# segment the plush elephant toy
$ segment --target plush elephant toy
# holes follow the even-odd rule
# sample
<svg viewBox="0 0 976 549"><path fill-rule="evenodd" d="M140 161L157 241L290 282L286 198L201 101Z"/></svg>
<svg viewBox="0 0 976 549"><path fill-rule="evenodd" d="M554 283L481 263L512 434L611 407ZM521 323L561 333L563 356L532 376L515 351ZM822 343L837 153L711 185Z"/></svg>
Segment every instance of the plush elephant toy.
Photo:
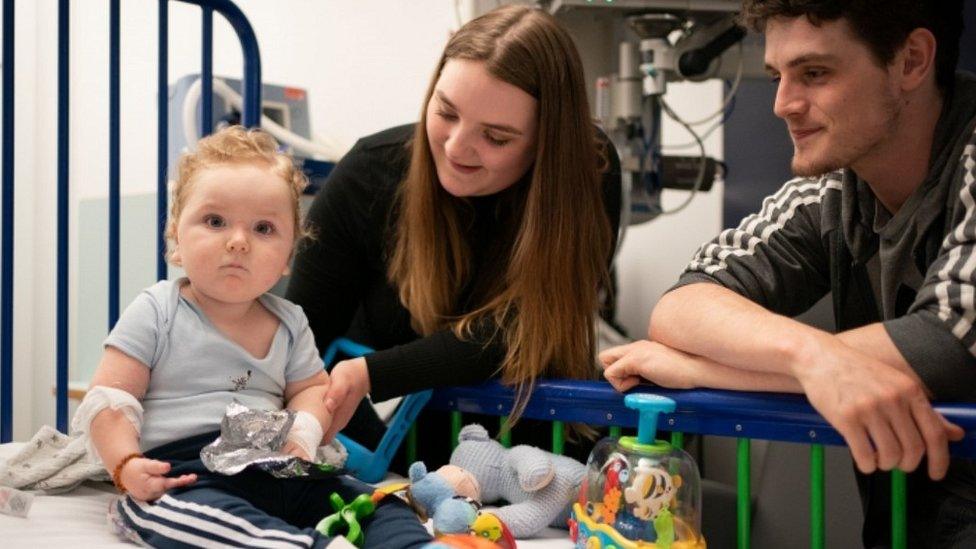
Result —
<svg viewBox="0 0 976 549"><path fill-rule="evenodd" d="M510 503L492 511L511 531L515 538L531 537L549 525L565 528L570 505L575 498L587 470L584 465L570 458L553 454L535 447L522 445L507 449L491 438L481 425L471 423L460 431L458 444L449 461L473 474L481 488L482 502L486 504L503 500Z"/></svg>

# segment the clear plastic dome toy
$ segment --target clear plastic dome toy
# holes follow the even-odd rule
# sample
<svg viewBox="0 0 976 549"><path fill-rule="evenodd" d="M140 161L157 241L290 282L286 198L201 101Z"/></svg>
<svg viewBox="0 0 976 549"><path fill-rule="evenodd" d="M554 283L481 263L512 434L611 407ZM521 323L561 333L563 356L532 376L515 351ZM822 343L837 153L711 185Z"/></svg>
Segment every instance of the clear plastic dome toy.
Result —
<svg viewBox="0 0 976 549"><path fill-rule="evenodd" d="M700 530L701 494L699 473L695 462L687 453L665 441L655 439L658 414L674 412L674 400L651 394L633 394L625 396L625 404L640 413L637 437L606 438L600 441L589 456L586 476L581 487L578 501L574 503L570 520L570 533L576 547L582 549L698 549L707 546Z"/></svg>

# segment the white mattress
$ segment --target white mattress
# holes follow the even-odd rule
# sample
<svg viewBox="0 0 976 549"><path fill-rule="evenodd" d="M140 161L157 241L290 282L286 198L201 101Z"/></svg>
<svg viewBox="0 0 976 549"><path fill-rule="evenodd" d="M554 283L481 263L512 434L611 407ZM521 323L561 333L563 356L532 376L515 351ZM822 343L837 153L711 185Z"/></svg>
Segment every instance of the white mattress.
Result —
<svg viewBox="0 0 976 549"><path fill-rule="evenodd" d="M0 514L0 546L7 548L69 547L75 549L134 547L131 543L119 540L106 519L108 507L116 495L108 484L87 483L67 494L48 496L36 496L26 519ZM518 547L528 549L567 549L573 547L565 530L547 529L539 539L519 540ZM14 454L22 443L0 444L0 460Z"/></svg>

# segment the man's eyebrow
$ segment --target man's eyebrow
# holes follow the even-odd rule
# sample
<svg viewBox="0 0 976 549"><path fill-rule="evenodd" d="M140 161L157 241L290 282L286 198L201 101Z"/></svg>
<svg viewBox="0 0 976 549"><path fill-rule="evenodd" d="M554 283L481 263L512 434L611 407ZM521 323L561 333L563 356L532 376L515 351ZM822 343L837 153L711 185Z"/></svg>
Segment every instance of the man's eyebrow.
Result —
<svg viewBox="0 0 976 549"><path fill-rule="evenodd" d="M801 55L792 59L786 63L786 68L791 68L811 63L833 63L838 61L839 57L833 54L817 54L811 53ZM764 67L767 73L774 73L779 71L777 69L768 63L765 63Z"/></svg>
<svg viewBox="0 0 976 549"><path fill-rule="evenodd" d="M488 128L516 135L523 135L523 131L511 126L502 124L482 123L482 125ZM452 110L457 111L457 107L451 102L443 92L439 90L435 92L436 98Z"/></svg>

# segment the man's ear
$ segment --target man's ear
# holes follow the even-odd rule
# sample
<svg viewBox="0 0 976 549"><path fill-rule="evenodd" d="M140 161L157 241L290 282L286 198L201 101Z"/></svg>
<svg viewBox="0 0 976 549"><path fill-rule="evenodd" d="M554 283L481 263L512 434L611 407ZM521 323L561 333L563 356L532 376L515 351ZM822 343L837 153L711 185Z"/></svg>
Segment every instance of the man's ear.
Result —
<svg viewBox="0 0 976 549"><path fill-rule="evenodd" d="M935 58L937 47L936 38L929 29L917 28L910 33L900 51L896 53L895 61L897 70L901 79L901 86L904 91L913 91L930 79L935 83Z"/></svg>

